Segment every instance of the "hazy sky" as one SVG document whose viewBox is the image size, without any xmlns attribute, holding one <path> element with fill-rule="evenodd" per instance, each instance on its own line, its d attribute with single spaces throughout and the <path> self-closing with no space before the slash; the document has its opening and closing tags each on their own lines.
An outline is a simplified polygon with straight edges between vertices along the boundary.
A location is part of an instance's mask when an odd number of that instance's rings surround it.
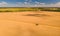
<svg viewBox="0 0 60 36">
<path fill-rule="evenodd" d="M 0 0 L 0 7 L 60 7 L 60 0 Z"/>
</svg>

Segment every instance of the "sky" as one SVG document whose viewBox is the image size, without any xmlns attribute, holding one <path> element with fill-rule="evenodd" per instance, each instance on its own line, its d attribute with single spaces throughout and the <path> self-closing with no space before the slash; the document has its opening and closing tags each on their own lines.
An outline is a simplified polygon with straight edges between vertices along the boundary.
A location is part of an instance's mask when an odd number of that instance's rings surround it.
<svg viewBox="0 0 60 36">
<path fill-rule="evenodd" d="M 0 7 L 60 7 L 60 0 L 0 0 Z"/>
</svg>

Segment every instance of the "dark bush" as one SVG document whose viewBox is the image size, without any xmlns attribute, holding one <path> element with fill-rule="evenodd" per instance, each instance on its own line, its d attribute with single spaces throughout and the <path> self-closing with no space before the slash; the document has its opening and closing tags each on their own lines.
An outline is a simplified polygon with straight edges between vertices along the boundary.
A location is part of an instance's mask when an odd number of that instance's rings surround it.
<svg viewBox="0 0 60 36">
<path fill-rule="evenodd" d="M 10 10 L 5 10 L 7 11 L 3 11 L 6 12 L 14 12 Z"/>
</svg>

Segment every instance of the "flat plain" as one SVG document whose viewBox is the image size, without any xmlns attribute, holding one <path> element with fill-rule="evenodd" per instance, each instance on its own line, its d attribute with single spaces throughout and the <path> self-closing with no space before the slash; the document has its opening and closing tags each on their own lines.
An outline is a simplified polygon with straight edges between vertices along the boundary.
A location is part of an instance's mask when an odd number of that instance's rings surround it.
<svg viewBox="0 0 60 36">
<path fill-rule="evenodd" d="M 56 12 L 42 11 L 24 11 L 26 12 L 22 11 L 24 12 L 1 12 L 0 15 L 0 36 L 60 36 L 60 12 Z"/>
</svg>

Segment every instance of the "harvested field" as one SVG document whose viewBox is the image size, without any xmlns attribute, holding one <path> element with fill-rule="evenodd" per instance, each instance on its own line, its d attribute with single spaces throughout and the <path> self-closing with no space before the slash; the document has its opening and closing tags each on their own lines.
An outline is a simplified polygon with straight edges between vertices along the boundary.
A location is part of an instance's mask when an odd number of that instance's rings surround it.
<svg viewBox="0 0 60 36">
<path fill-rule="evenodd" d="M 55 12 L 41 11 L 28 11 L 24 12 L 1 12 L 0 15 L 0 36 L 60 36 L 60 12 Z"/>
</svg>

